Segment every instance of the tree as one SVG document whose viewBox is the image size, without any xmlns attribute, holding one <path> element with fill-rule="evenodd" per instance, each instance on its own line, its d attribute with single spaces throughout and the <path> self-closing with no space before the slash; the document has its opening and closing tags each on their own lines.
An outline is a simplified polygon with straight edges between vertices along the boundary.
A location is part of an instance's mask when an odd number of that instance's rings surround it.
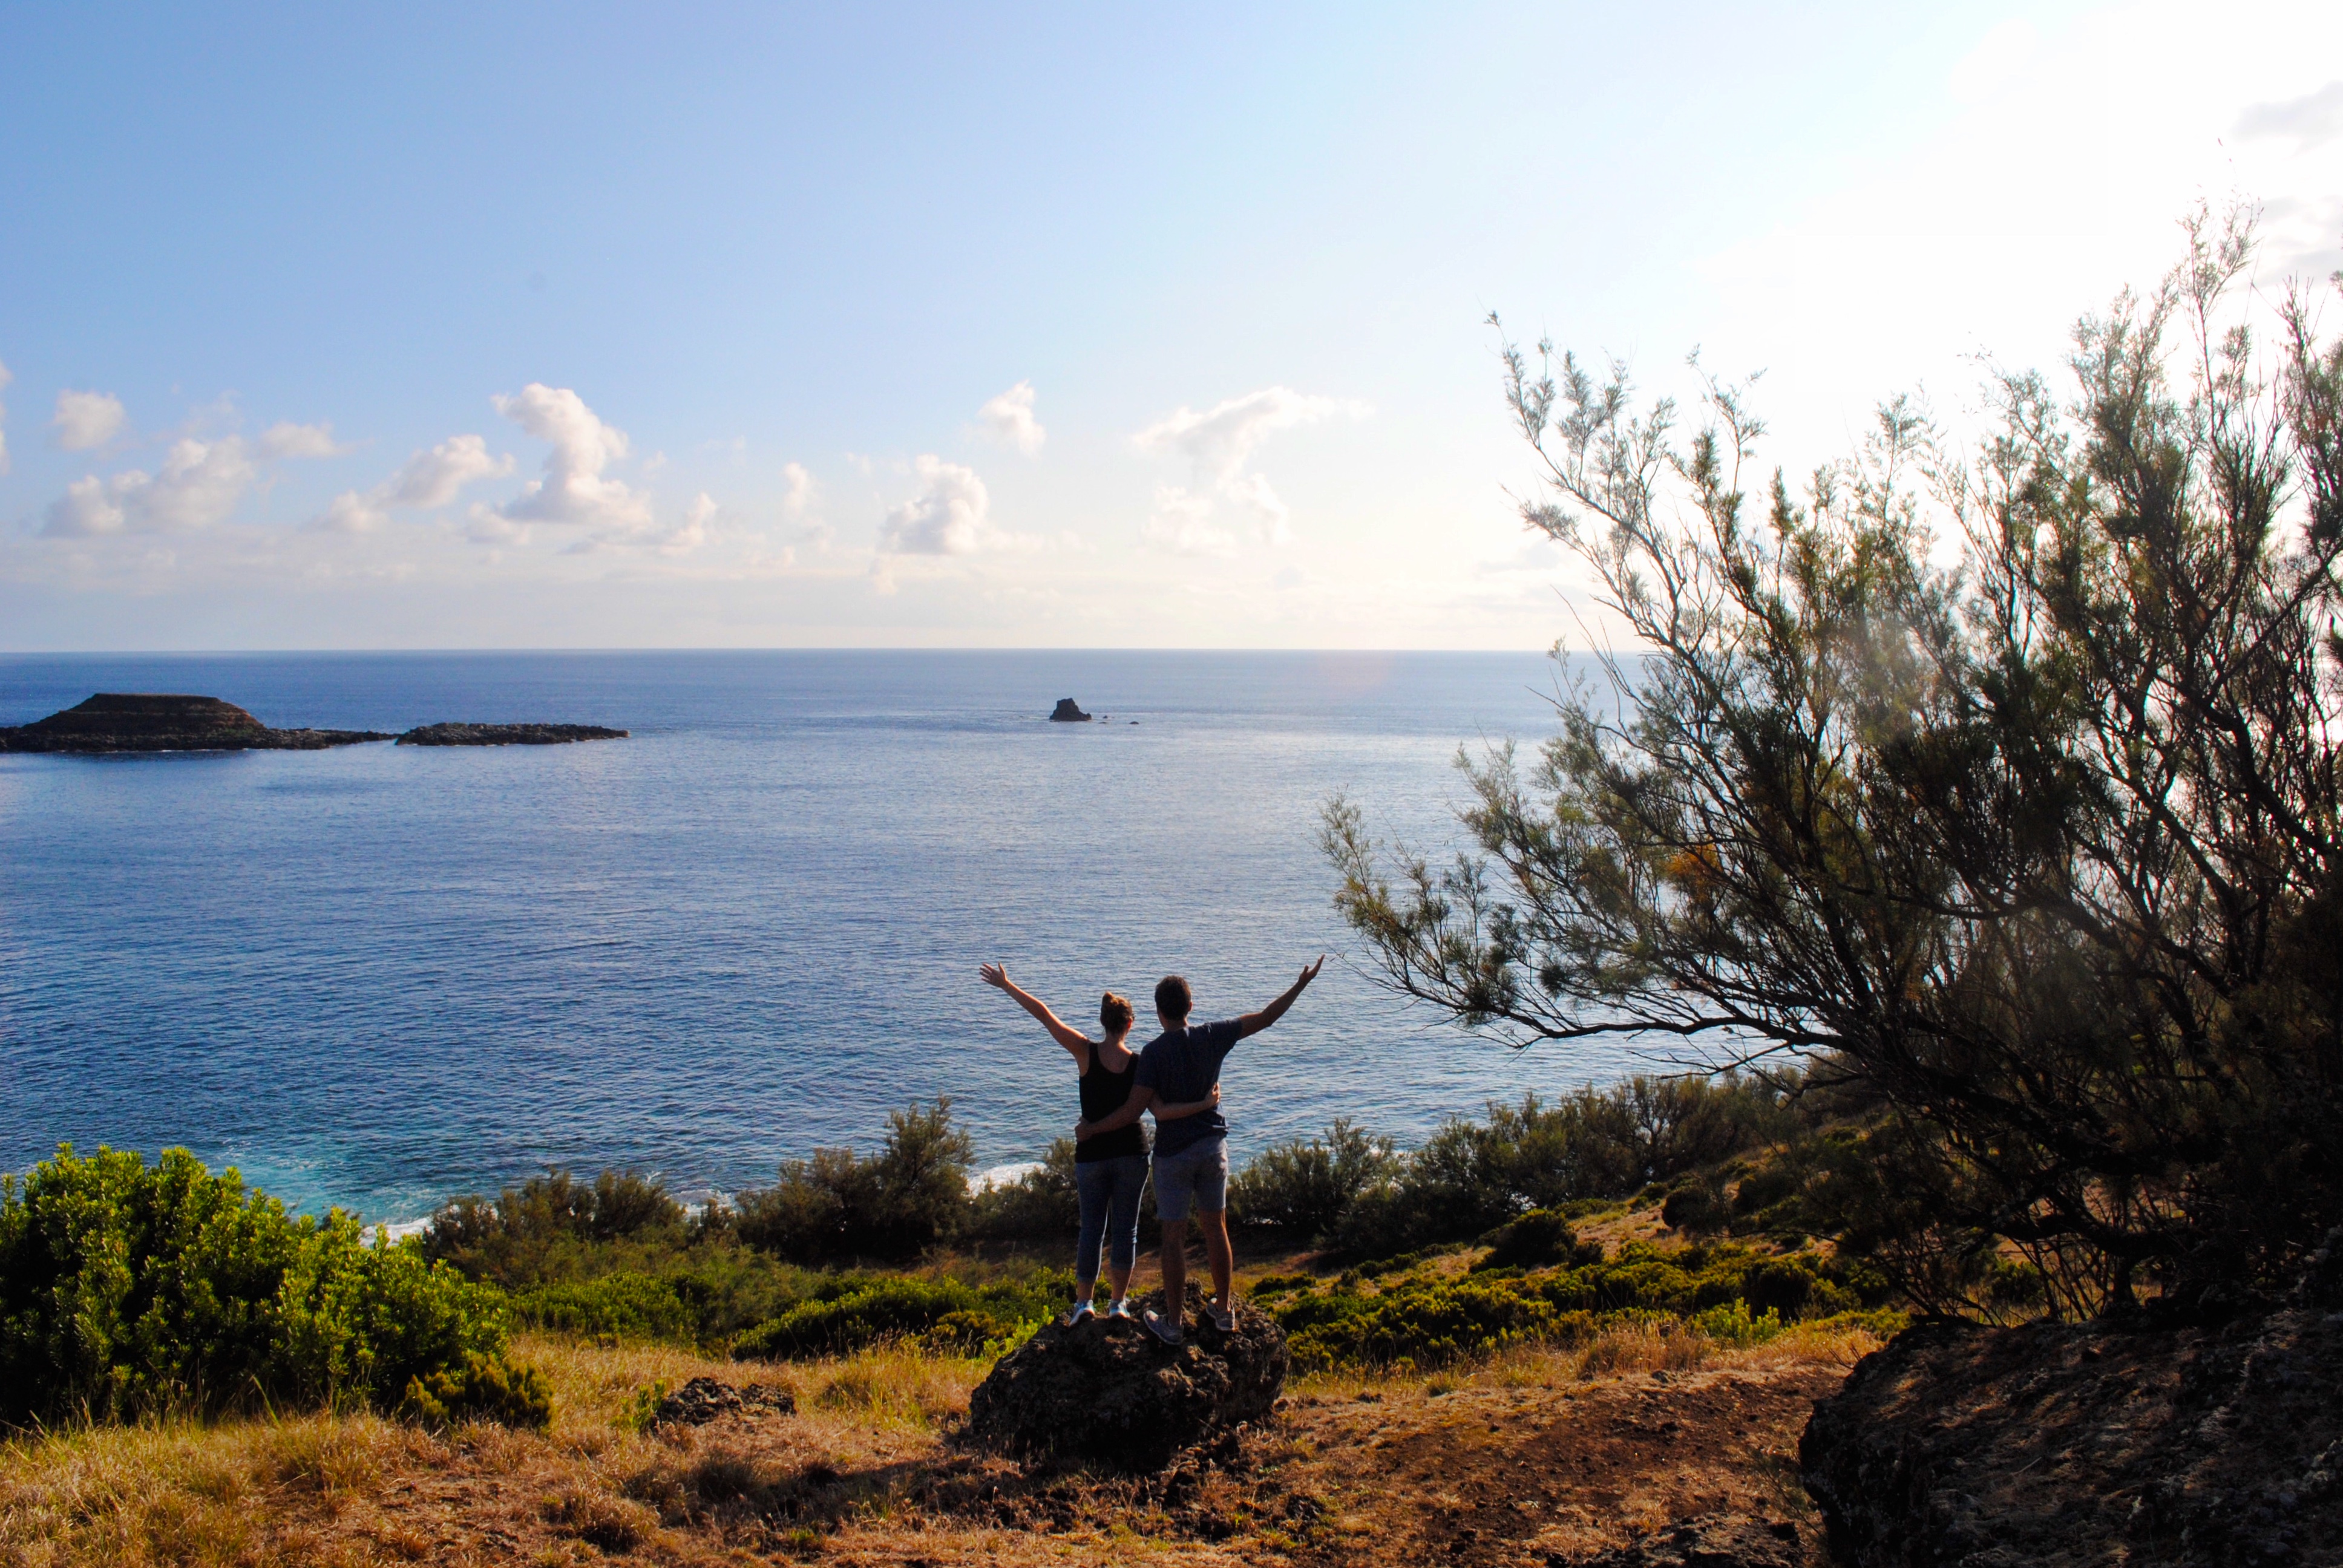
<svg viewBox="0 0 2343 1568">
<path fill-rule="evenodd" d="M 1473 852 L 1446 868 L 1373 844 L 1353 804 L 1329 805 L 1324 842 L 1343 879 L 1336 900 L 1395 989 L 1520 1042 L 1653 1031 L 1722 1041 L 1745 1064 L 1791 1055 L 1885 1106 L 1873 1154 L 1896 1166 L 1895 1195 L 1953 1252 L 1976 1261 L 2007 1240 L 2040 1261 L 2074 1306 L 2126 1303 L 2143 1268 L 2177 1292 L 2227 1276 L 2277 1278 L 2343 1213 L 2343 903 L 2338 902 L 2337 554 L 2343 549 L 2343 346 L 2318 340 L 2308 291 L 2291 288 L 2277 308 L 2278 363 L 2268 377 L 2236 300 L 2252 251 L 2250 217 L 2198 215 L 2178 268 L 2076 328 L 2071 402 L 2032 374 L 1992 377 L 1993 430 L 1972 455 L 1953 454 L 1912 403 L 1888 402 L 1856 457 L 1817 468 L 1796 498 L 1777 468 L 1761 508 L 1744 490 L 1763 430 L 1744 387 L 1706 379 L 1700 428 L 1681 436 L 1670 401 L 1639 408 L 1626 370 L 1504 347 L 1508 402 L 1552 485 L 1523 519 L 1580 555 L 1644 658 L 1604 659 L 1608 692 L 1574 681 L 1558 700 L 1559 731 L 1525 771 L 1509 747 L 1471 763 Z M 1931 558 L 1940 532 L 1964 546 L 1956 567 Z"/>
</svg>

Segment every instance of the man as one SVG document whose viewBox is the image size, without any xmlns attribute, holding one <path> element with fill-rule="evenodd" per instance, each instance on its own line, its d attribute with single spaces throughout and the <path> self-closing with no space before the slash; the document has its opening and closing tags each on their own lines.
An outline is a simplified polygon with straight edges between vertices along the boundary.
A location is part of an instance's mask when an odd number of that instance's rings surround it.
<svg viewBox="0 0 2343 1568">
<path fill-rule="evenodd" d="M 1232 1255 L 1226 1226 L 1226 1122 L 1214 1109 L 1169 1121 L 1158 1118 L 1152 1167 L 1156 1203 L 1161 1225 L 1161 1261 L 1166 1312 L 1143 1313 L 1146 1325 L 1164 1344 L 1182 1343 L 1187 1232 L 1192 1211 L 1201 1229 L 1214 1289 L 1210 1316 L 1222 1332 L 1233 1330 Z M 1129 1124 L 1155 1102 L 1171 1105 L 1206 1099 L 1218 1082 L 1221 1066 L 1235 1042 L 1269 1028 L 1285 1013 L 1323 967 L 1323 954 L 1286 990 L 1261 1010 L 1224 1021 L 1190 1027 L 1192 996 L 1186 980 L 1168 975 L 1155 988 L 1155 1007 L 1162 1032 L 1141 1050 L 1131 1091 L 1120 1111 L 1076 1128 L 1077 1141 L 1098 1137 Z"/>
</svg>

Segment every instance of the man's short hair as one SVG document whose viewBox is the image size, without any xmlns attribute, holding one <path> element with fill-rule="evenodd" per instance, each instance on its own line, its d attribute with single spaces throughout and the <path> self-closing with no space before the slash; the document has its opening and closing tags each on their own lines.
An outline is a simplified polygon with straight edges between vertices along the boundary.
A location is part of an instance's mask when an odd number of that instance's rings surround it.
<svg viewBox="0 0 2343 1568">
<path fill-rule="evenodd" d="M 1184 1020 L 1192 1010 L 1192 998 L 1189 985 L 1183 977 L 1172 975 L 1165 977 L 1158 982 L 1154 993 L 1155 1007 L 1160 1015 L 1166 1020 Z"/>
</svg>

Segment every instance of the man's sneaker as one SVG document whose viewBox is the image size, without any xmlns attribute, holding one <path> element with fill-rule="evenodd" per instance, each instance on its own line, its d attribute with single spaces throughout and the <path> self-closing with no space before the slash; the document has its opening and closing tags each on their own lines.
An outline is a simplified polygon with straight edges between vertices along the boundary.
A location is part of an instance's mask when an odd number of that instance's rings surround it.
<svg viewBox="0 0 2343 1568">
<path fill-rule="evenodd" d="M 1092 1302 L 1082 1302 L 1077 1303 L 1061 1321 L 1063 1326 L 1071 1327 L 1095 1315 Z"/>
<path fill-rule="evenodd" d="M 1160 1342 L 1168 1346 L 1177 1347 L 1182 1344 L 1184 1337 L 1178 1318 L 1162 1316 L 1151 1309 L 1142 1313 L 1142 1320 L 1146 1327 Z"/>
<path fill-rule="evenodd" d="M 1111 1302 L 1104 1316 L 1113 1319 L 1129 1320 L 1133 1316 L 1127 1299 L 1117 1299 Z"/>
<path fill-rule="evenodd" d="M 1222 1333 L 1233 1332 L 1235 1326 L 1235 1319 L 1232 1303 L 1227 1304 L 1212 1304 L 1208 1309 L 1210 1319 L 1215 1328 Z"/>
</svg>

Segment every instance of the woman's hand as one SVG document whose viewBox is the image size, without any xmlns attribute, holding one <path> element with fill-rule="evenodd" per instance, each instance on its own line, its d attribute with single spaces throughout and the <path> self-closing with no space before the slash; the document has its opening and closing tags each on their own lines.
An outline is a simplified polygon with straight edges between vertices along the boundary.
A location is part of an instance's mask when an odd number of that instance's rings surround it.
<svg viewBox="0 0 2343 1568">
<path fill-rule="evenodd" d="M 1006 991 L 1013 990 L 1002 966 L 995 963 L 980 965 L 980 975 L 983 982 Z"/>
</svg>

